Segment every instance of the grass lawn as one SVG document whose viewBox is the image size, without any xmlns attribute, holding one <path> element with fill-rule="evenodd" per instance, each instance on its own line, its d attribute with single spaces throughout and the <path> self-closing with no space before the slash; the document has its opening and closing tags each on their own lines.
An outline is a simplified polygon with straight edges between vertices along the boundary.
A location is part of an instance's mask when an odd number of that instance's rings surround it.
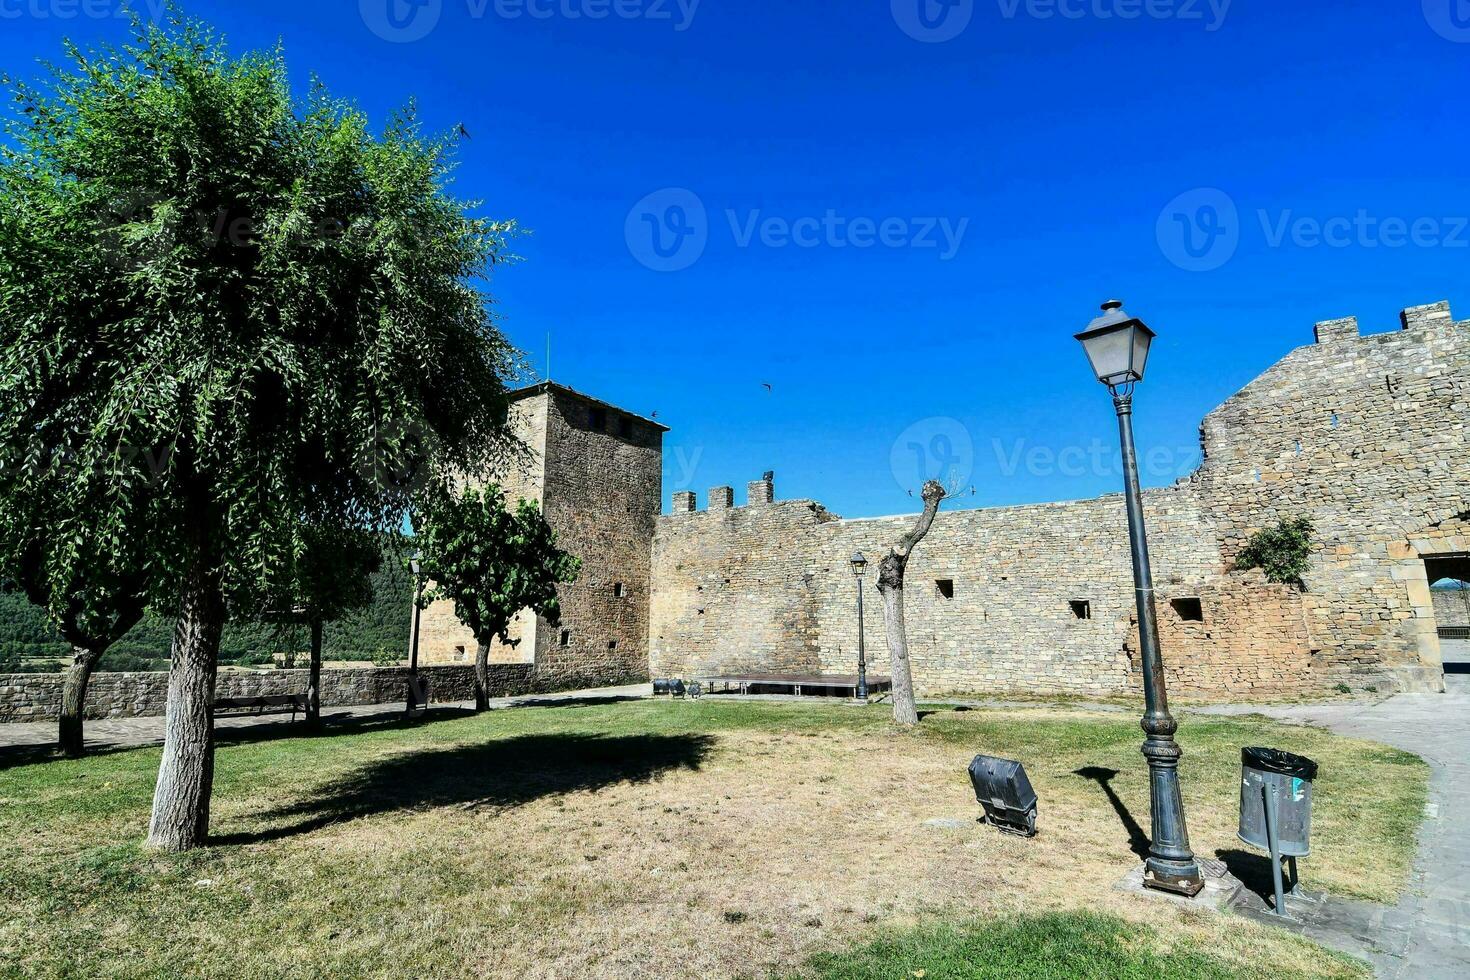
<svg viewBox="0 0 1470 980">
<path fill-rule="evenodd" d="M 887 708 L 707 700 L 534 708 L 222 745 L 217 758 L 212 847 L 182 856 L 155 856 L 141 850 L 159 750 L 142 749 L 0 771 L 0 975 L 299 977 L 339 976 L 732 977 L 1360 977 L 1361 966 L 1283 932 L 1115 891 L 1147 826 L 1148 790 L 1136 718 L 1064 708 L 933 712 L 913 734 L 891 729 Z M 1182 777 L 1195 849 L 1258 877 L 1267 865 L 1235 840 L 1240 746 L 1269 743 L 1319 760 L 1313 854 L 1301 867 L 1308 888 L 1391 901 L 1405 881 L 1425 796 L 1427 766 L 1408 753 L 1260 720 L 1184 716 Z M 977 751 L 1023 759 L 1041 799 L 1041 836 L 1027 842 L 981 826 L 964 767 Z"/>
</svg>

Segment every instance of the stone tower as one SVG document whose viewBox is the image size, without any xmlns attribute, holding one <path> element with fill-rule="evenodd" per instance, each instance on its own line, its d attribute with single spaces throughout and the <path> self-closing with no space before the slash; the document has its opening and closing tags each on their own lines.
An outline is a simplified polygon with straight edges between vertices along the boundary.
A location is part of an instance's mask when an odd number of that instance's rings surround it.
<svg viewBox="0 0 1470 980">
<path fill-rule="evenodd" d="M 561 626 L 554 628 L 525 610 L 516 617 L 511 633 L 520 641 L 513 647 L 497 644 L 490 651 L 491 663 L 534 663 L 537 688 L 564 688 L 610 684 L 648 678 L 648 624 L 652 538 L 662 499 L 662 437 L 667 427 L 556 383 L 544 382 L 511 393 L 511 428 L 531 452 L 497 477 L 511 503 L 520 497 L 537 503 L 558 535 L 559 545 L 583 561 L 578 581 L 560 588 Z M 423 612 L 419 658 L 424 664 L 472 662 L 476 641 L 457 620 L 451 603 L 439 602 Z"/>
</svg>

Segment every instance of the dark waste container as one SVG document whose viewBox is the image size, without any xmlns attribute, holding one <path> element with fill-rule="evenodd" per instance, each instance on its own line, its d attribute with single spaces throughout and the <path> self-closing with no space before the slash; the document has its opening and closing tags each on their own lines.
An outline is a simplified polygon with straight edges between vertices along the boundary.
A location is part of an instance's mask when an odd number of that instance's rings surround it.
<svg viewBox="0 0 1470 980">
<path fill-rule="evenodd" d="M 1288 857 L 1309 856 L 1312 803 L 1312 784 L 1319 768 L 1313 760 L 1284 751 L 1260 747 L 1242 748 L 1242 775 L 1238 837 L 1243 841 L 1262 850 L 1271 851 L 1266 809 L 1269 798 L 1274 794 L 1276 811 L 1277 854 Z"/>
<path fill-rule="evenodd" d="M 1037 798 L 1021 762 L 982 755 L 976 755 L 969 767 L 969 773 L 977 800 L 983 807 L 986 819 L 998 829 L 1028 837 L 1035 836 L 1037 829 Z"/>
</svg>

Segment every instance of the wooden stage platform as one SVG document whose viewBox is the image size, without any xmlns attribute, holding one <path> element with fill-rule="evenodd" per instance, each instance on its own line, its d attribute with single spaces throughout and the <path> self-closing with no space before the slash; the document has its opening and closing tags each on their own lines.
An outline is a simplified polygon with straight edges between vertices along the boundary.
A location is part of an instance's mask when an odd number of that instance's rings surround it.
<svg viewBox="0 0 1470 980">
<path fill-rule="evenodd" d="M 858 679 L 856 674 L 799 675 L 795 674 L 732 674 L 695 676 L 694 680 L 703 686 L 705 693 L 780 694 L 827 697 L 840 696 L 855 697 Z M 868 693 L 874 695 L 891 691 L 892 685 L 890 677 L 869 675 L 867 679 Z"/>
</svg>

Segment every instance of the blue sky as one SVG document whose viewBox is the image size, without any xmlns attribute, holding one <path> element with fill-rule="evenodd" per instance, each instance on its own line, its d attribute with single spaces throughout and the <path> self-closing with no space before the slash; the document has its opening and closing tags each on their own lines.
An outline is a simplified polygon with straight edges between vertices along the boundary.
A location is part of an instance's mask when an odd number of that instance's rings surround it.
<svg viewBox="0 0 1470 980">
<path fill-rule="evenodd" d="M 1463 96 L 1470 78 L 1470 5 L 1461 0 L 1298 0 L 624 0 L 253 0 L 249 4 L 193 1 L 185 9 L 218 25 L 237 51 L 283 42 L 294 80 L 303 90 L 311 71 L 379 119 L 414 95 L 433 128 L 467 127 L 456 191 L 532 231 L 516 245 L 523 261 L 498 272 L 493 287 L 505 330 L 541 371 L 551 333 L 553 378 L 667 423 L 665 491 L 737 485 L 775 469 L 779 497 L 814 497 L 847 517 L 910 511 L 922 467 L 976 490 L 961 507 L 1090 497 L 1119 488 L 1112 409 L 1072 338 L 1107 297 L 1119 296 L 1160 334 L 1136 410 L 1147 485 L 1167 484 L 1193 467 L 1201 416 L 1291 348 L 1310 342 L 1314 320 L 1357 314 L 1368 331 L 1395 328 L 1400 307 L 1447 298 L 1469 318 L 1470 188 L 1463 175 L 1470 148 Z M 124 36 L 115 0 L 0 0 L 0 68 L 25 76 L 68 35 L 82 42 Z"/>
</svg>

